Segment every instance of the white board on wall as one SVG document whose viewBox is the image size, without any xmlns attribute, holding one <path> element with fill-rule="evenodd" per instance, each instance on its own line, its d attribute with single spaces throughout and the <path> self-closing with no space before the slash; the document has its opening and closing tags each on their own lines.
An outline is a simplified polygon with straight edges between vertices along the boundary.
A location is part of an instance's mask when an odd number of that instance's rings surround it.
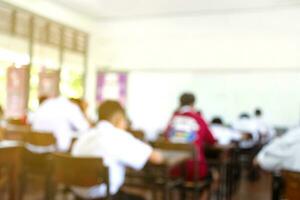
<svg viewBox="0 0 300 200">
<path fill-rule="evenodd" d="M 197 98 L 197 108 L 201 110 L 208 121 L 214 116 L 218 115 L 222 116 L 227 123 L 234 121 L 241 112 L 248 112 L 251 114 L 256 107 L 262 108 L 265 114 L 265 117 L 271 124 L 279 126 L 294 126 L 300 122 L 300 72 L 281 72 L 276 71 L 270 72 L 252 72 L 248 73 L 240 72 L 216 73 L 187 72 L 183 73 L 171 72 L 151 72 L 149 71 L 141 72 L 136 71 L 129 74 L 128 87 L 128 99 L 127 106 L 129 115 L 135 127 L 145 129 L 149 139 L 154 138 L 158 132 L 164 129 L 172 113 L 176 109 L 178 102 L 178 98 L 182 92 L 187 91 L 193 92 Z"/>
</svg>

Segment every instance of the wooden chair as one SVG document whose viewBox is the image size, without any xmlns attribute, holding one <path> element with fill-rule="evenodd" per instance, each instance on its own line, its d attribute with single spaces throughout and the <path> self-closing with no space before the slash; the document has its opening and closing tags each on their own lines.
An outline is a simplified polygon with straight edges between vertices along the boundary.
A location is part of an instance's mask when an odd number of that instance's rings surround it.
<svg viewBox="0 0 300 200">
<path fill-rule="evenodd" d="M 32 130 L 31 129 L 30 126 L 24 125 L 26 126 L 20 125 L 11 125 L 9 124 L 4 127 L 1 127 L 0 131 L 1 133 L 1 139 L 10 140 L 14 140 L 23 141 L 25 134 Z"/>
<path fill-rule="evenodd" d="M 187 152 L 191 154 L 191 159 L 192 157 L 194 161 L 195 159 L 194 166 L 194 179 L 193 181 L 189 181 L 183 180 L 178 186 L 180 187 L 178 187 L 181 191 L 181 199 L 186 199 L 186 192 L 192 192 L 193 196 L 193 199 L 199 199 L 200 194 L 203 190 L 208 188 L 210 184 L 210 181 L 204 180 L 199 180 L 199 174 L 198 167 L 201 163 L 198 159 L 198 152 L 196 148 L 193 144 L 173 143 L 169 142 L 166 140 L 160 140 L 151 144 L 155 148 L 163 150 L 180 151 Z M 183 162 L 182 170 L 185 172 L 185 166 Z"/>
<path fill-rule="evenodd" d="M 284 195 L 285 199 L 289 200 L 293 200 L 300 199 L 300 172 L 287 171 L 283 171 L 282 174 L 283 179 L 284 183 Z"/>
<path fill-rule="evenodd" d="M 20 161 L 22 149 L 22 145 L 20 143 L 12 141 L 3 141 L 1 142 L 0 143 L 0 168 L 2 173 L 1 174 L 1 183 L 5 184 L 0 186 L 0 187 L 4 186 L 4 187 L 8 192 L 8 199 L 11 200 L 15 200 L 18 198 L 19 190 L 19 183 L 18 179 L 20 172 Z M 1 199 L 6 199 L 1 195 L 0 200 Z M 2 191 L 3 195 L 6 192 Z"/>
<path fill-rule="evenodd" d="M 20 185 L 21 190 L 20 195 L 20 199 L 22 199 L 27 185 L 27 179 L 28 175 L 38 175 L 44 177 L 45 183 L 45 199 L 49 199 L 49 191 L 46 191 L 50 188 L 51 168 L 51 153 L 56 150 L 56 140 L 53 134 L 44 132 L 29 132 L 24 135 L 23 141 L 24 143 L 24 147 L 22 155 L 22 165 Z"/>
<path fill-rule="evenodd" d="M 98 158 L 90 157 L 73 157 L 67 154 L 59 153 L 54 153 L 52 157 L 53 157 L 53 173 L 52 175 L 53 183 L 51 191 L 51 199 L 55 199 L 58 183 L 68 187 L 74 186 L 75 187 L 90 187 L 102 184 L 107 184 L 107 190 L 106 188 L 107 195 L 104 199 L 110 200 L 110 195 L 109 190 L 110 192 L 109 181 L 109 172 L 108 168 L 104 166 L 102 159 Z M 75 195 L 73 192 L 77 199 L 83 199 Z"/>
</svg>

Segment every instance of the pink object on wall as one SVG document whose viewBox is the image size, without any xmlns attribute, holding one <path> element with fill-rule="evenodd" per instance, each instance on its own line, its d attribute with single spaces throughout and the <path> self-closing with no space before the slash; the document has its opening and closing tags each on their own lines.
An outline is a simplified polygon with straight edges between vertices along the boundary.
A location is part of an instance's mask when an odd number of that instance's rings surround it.
<svg viewBox="0 0 300 200">
<path fill-rule="evenodd" d="M 29 66 L 25 66 L 19 67 L 12 66 L 7 69 L 7 84 L 6 88 L 7 96 L 5 114 L 6 118 L 23 118 L 26 116 L 27 112 L 28 97 L 29 89 Z"/>
</svg>

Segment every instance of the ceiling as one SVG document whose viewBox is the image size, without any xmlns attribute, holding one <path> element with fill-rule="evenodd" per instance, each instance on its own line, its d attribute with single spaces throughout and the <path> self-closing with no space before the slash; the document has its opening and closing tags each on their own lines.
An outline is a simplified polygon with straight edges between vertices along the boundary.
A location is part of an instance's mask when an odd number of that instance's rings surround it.
<svg viewBox="0 0 300 200">
<path fill-rule="evenodd" d="M 145 17 L 172 16 L 198 14 L 223 13 L 226 12 L 242 12 L 251 10 L 270 9 L 293 6 L 300 6 L 300 0 L 50 0 L 51 2 L 55 2 L 63 6 L 65 6 L 77 12 L 79 12 L 95 19 L 104 19 L 108 18 L 111 19 Z"/>
</svg>

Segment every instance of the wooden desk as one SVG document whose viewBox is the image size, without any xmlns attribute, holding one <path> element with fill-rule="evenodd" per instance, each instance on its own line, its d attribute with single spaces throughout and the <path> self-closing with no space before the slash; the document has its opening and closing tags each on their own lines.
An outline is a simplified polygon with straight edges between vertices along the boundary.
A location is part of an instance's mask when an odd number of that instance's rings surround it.
<svg viewBox="0 0 300 200">
<path fill-rule="evenodd" d="M 219 169 L 220 175 L 220 182 L 219 199 L 230 199 L 231 193 L 233 189 L 233 183 L 232 179 L 233 171 L 231 171 L 235 168 L 234 164 L 235 165 L 237 161 L 237 156 L 235 151 L 236 149 L 234 145 L 230 145 L 226 146 L 210 146 L 205 148 L 205 153 L 208 165 L 211 167 L 215 167 Z"/>
<path fill-rule="evenodd" d="M 170 189 L 176 185 L 181 183 L 182 179 L 172 179 L 170 176 L 170 170 L 174 167 L 178 165 L 182 164 L 193 156 L 190 153 L 181 151 L 159 150 L 164 158 L 164 162 L 158 165 L 147 163 L 142 171 L 135 171 L 131 169 L 127 169 L 127 175 L 125 185 L 146 188 L 151 189 L 153 193 L 155 199 L 158 190 L 163 191 L 164 200 L 170 200 Z"/>
<path fill-rule="evenodd" d="M 9 200 L 16 200 L 18 197 L 19 188 L 18 185 L 19 182 L 18 179 L 20 171 L 21 160 L 21 156 L 23 145 L 22 143 L 14 141 L 1 141 L 0 144 L 0 166 L 3 167 L 7 167 L 9 171 L 9 183 L 10 181 L 9 188 Z"/>
</svg>

